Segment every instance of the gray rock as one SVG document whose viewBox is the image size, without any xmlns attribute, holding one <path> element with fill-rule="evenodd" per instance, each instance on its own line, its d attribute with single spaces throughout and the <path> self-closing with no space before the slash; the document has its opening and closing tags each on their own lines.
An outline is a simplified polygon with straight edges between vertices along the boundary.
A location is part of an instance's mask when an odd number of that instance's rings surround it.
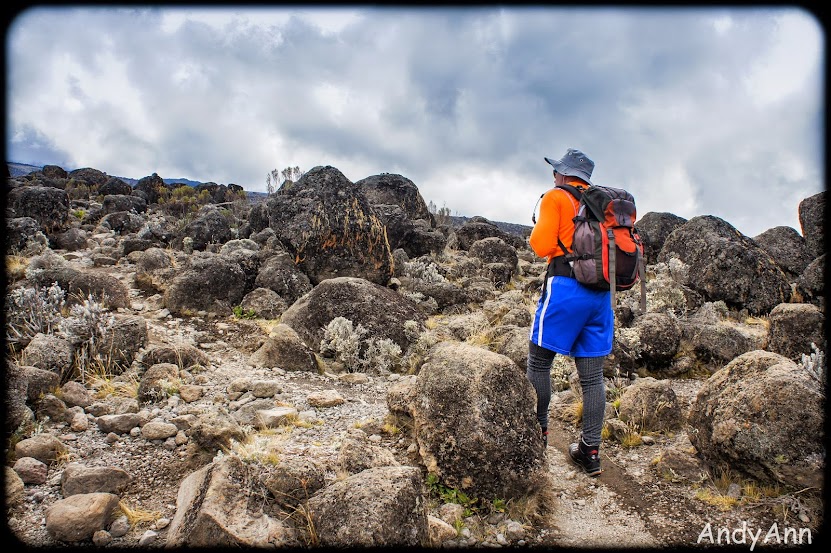
<svg viewBox="0 0 831 553">
<path fill-rule="evenodd" d="M 21 457 L 15 463 L 13 468 L 23 482 L 27 484 L 44 484 L 47 479 L 48 468 L 46 464 L 32 457 Z"/>
<path fill-rule="evenodd" d="M 679 428 L 683 423 L 683 418 L 680 404 L 670 382 L 647 377 L 637 379 L 634 383 L 626 387 L 620 398 L 619 417 L 622 421 L 636 428 L 641 432 L 652 431 L 666 431 Z"/>
<path fill-rule="evenodd" d="M 524 375 L 509 358 L 478 347 L 460 343 L 440 342 L 430 349 L 418 375 L 414 399 L 412 404 L 415 434 L 426 467 L 437 474 L 445 485 L 465 491 L 473 497 L 497 497 L 507 499 L 525 497 L 537 491 L 542 484 L 543 447 L 539 437 L 539 426 L 530 405 L 534 405 L 535 397 L 533 389 Z"/>
<path fill-rule="evenodd" d="M 140 426 L 141 418 L 138 413 L 126 413 L 122 414 L 104 415 L 97 418 L 96 422 L 101 432 L 107 433 L 124 434 L 128 433 L 134 428 Z"/>
<path fill-rule="evenodd" d="M 668 237 L 659 255 L 659 261 L 664 262 L 673 256 L 689 266 L 689 279 L 684 283 L 703 295 L 707 301 L 723 300 L 728 306 L 738 309 L 746 308 L 753 315 L 765 314 L 778 304 L 787 301 L 790 295 L 790 287 L 784 274 L 765 251 L 749 238 L 744 236 L 728 223 L 716 216 L 697 216 L 675 229 Z"/>
<path fill-rule="evenodd" d="M 281 455 L 279 465 L 265 467 L 259 479 L 271 493 L 279 505 L 289 508 L 296 508 L 325 486 L 325 470 L 318 462 L 312 459 L 295 455 Z"/>
<path fill-rule="evenodd" d="M 286 324 L 280 323 L 272 331 L 264 343 L 249 359 L 249 364 L 255 367 L 279 367 L 285 370 L 294 371 L 319 372 L 319 369 L 314 351 L 304 344 L 297 332 Z"/>
<path fill-rule="evenodd" d="M 127 472 L 117 467 L 105 466 L 88 467 L 76 462 L 68 464 L 61 476 L 61 492 L 64 497 L 80 494 L 94 493 L 99 492 L 120 495 L 133 479 Z"/>
<path fill-rule="evenodd" d="M 823 451 L 824 397 L 817 382 L 804 369 L 785 357 L 771 352 L 754 351 L 739 356 L 709 378 L 701 388 L 689 411 L 689 439 L 709 465 L 728 464 L 732 469 L 762 481 L 771 481 L 799 487 L 821 486 L 823 474 Z"/>
<path fill-rule="evenodd" d="M 305 273 L 313 284 L 337 277 L 359 277 L 385 286 L 392 275 L 392 259 L 390 246 L 385 235 L 385 228 L 361 189 L 348 180 L 339 170 L 330 166 L 323 167 L 317 166 L 308 171 L 295 183 L 288 182 L 267 200 L 269 224 L 281 242 L 295 259 L 299 269 Z"/>
<path fill-rule="evenodd" d="M 78 542 L 89 539 L 98 531 L 103 529 L 112 521 L 119 502 L 119 497 L 109 493 L 90 493 L 74 495 L 57 501 L 46 510 L 46 529 L 49 535 L 54 539 L 65 542 Z"/>
<path fill-rule="evenodd" d="M 808 251 L 806 240 L 793 227 L 779 226 L 767 230 L 752 239 L 772 257 L 774 261 L 791 279 L 799 276 L 816 256 Z"/>
<path fill-rule="evenodd" d="M 790 304 L 784 303 L 775 307 L 771 312 L 769 318 L 769 341 L 766 349 L 789 358 L 794 361 L 800 362 L 803 354 L 811 355 L 813 342 L 821 350 L 826 352 L 824 314 L 819 308 L 811 304 Z"/>
<path fill-rule="evenodd" d="M 798 207 L 798 212 L 801 229 L 806 241 L 806 246 L 811 255 L 816 258 L 825 253 L 824 246 L 824 222 L 825 200 L 825 191 L 819 193 L 802 200 Z"/>
<path fill-rule="evenodd" d="M 635 225 L 642 240 L 644 245 L 644 253 L 647 264 L 653 264 L 657 263 L 659 254 L 668 236 L 679 226 L 687 222 L 687 219 L 678 216 L 667 212 L 649 212 L 637 219 Z"/>
<path fill-rule="evenodd" d="M 314 350 L 319 350 L 325 327 L 336 317 L 344 317 L 352 321 L 355 327 L 360 324 L 369 331 L 370 335 L 378 339 L 387 338 L 393 341 L 404 351 L 409 347 L 410 340 L 404 330 L 404 323 L 409 320 L 415 320 L 422 327 L 425 317 L 410 300 L 389 289 L 360 278 L 348 277 L 342 277 L 325 280 L 287 309 L 280 320 L 295 330 L 303 342 Z"/>
<path fill-rule="evenodd" d="M 33 458 L 48 465 L 56 461 L 58 457 L 67 452 L 66 446 L 56 437 L 49 434 L 37 434 L 29 438 L 23 439 L 14 446 L 15 457 L 18 459 L 26 457 Z"/>
<path fill-rule="evenodd" d="M 293 258 L 285 252 L 278 252 L 267 257 L 262 264 L 254 282 L 255 286 L 273 291 L 289 306 L 312 289 L 312 285 L 308 277 L 297 267 Z"/>
<path fill-rule="evenodd" d="M 67 374 L 71 371 L 74 351 L 71 344 L 65 339 L 49 334 L 38 333 L 31 340 L 28 345 L 24 348 L 22 357 L 26 365 L 32 366 L 61 375 Z"/>
<path fill-rule="evenodd" d="M 264 513 L 254 513 L 249 510 L 249 502 L 246 469 L 242 461 L 234 456 L 228 456 L 193 473 L 184 479 L 180 485 L 176 501 L 177 507 L 176 513 L 167 531 L 167 547 L 290 547 L 298 544 L 293 528 L 283 522 Z"/>
<path fill-rule="evenodd" d="M 427 545 L 428 532 L 422 475 L 419 469 L 414 467 L 380 467 L 369 469 L 329 485 L 309 499 L 308 508 L 320 545 L 327 547 L 418 547 Z"/>
<path fill-rule="evenodd" d="M 190 311 L 204 310 L 209 311 L 218 310 L 230 313 L 231 308 L 239 304 L 245 293 L 245 276 L 239 264 L 220 255 L 206 252 L 191 257 L 190 267 L 177 277 L 173 281 L 164 293 L 164 304 L 174 315 Z"/>
</svg>

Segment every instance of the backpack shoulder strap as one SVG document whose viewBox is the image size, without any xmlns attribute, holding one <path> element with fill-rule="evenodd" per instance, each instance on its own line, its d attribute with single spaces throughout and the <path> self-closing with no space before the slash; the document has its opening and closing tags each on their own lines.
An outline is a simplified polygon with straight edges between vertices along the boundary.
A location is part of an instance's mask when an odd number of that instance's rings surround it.
<svg viewBox="0 0 831 553">
<path fill-rule="evenodd" d="M 559 188 L 565 190 L 573 196 L 580 202 L 583 193 L 581 189 L 572 185 L 565 184 L 555 186 L 555 188 Z"/>
</svg>

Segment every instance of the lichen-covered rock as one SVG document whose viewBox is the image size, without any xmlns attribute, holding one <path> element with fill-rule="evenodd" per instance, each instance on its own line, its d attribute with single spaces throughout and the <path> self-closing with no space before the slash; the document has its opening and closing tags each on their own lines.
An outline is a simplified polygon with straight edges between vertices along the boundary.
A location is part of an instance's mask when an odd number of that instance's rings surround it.
<svg viewBox="0 0 831 553">
<path fill-rule="evenodd" d="M 223 244 L 232 238 L 229 222 L 216 206 L 204 206 L 195 219 L 186 225 L 179 235 L 177 239 L 182 240 L 187 237 L 191 238 L 194 251 L 195 250 L 201 251 L 206 249 L 209 244 Z"/>
<path fill-rule="evenodd" d="M 69 198 L 65 190 L 48 186 L 24 186 L 9 190 L 7 197 L 7 205 L 12 209 L 12 217 L 16 218 L 23 217 L 30 217 L 35 220 L 43 230 L 50 231 L 60 228 L 67 221 L 69 214 Z"/>
<path fill-rule="evenodd" d="M 425 318 L 412 301 L 394 291 L 360 278 L 348 277 L 341 277 L 326 280 L 316 286 L 284 312 L 281 321 L 293 328 L 304 342 L 315 351 L 319 350 L 326 326 L 338 316 L 350 319 L 355 327 L 360 324 L 369 331 L 369 335 L 378 339 L 388 338 L 397 344 L 405 352 L 411 340 L 403 327 L 408 320 L 415 320 L 421 328 Z"/>
<path fill-rule="evenodd" d="M 283 251 L 270 256 L 262 262 L 254 281 L 254 286 L 271 290 L 275 292 L 284 300 L 287 305 L 291 305 L 313 288 L 309 279 L 297 266 L 293 257 Z"/>
<path fill-rule="evenodd" d="M 237 456 L 227 456 L 193 473 L 183 480 L 179 488 L 176 502 L 177 510 L 168 530 L 167 547 L 194 548 L 236 547 L 288 547 L 298 545 L 294 530 L 288 524 L 261 511 L 254 511 L 249 504 L 249 487 L 246 466 Z"/>
<path fill-rule="evenodd" d="M 739 356 L 709 378 L 701 388 L 689 410 L 689 438 L 704 460 L 712 466 L 726 464 L 735 470 L 762 481 L 773 481 L 800 487 L 822 487 L 824 463 L 824 398 L 819 384 L 805 369 L 780 354 L 763 351 L 753 351 Z"/>
<path fill-rule="evenodd" d="M 751 239 L 743 235 L 727 222 L 716 216 L 696 216 L 675 229 L 667 238 L 659 255 L 659 261 L 665 262 L 672 258 L 678 259 L 689 267 L 688 278 L 684 283 L 700 293 L 709 301 L 723 300 L 728 306 L 738 309 L 746 308 L 753 315 L 765 314 L 780 303 L 786 302 L 790 296 L 790 288 L 786 276 L 766 252 Z"/>
<path fill-rule="evenodd" d="M 675 228 L 687 222 L 687 219 L 678 216 L 667 212 L 648 212 L 636 220 L 636 227 L 644 245 L 644 253 L 647 264 L 655 264 L 666 239 Z"/>
<path fill-rule="evenodd" d="M 819 308 L 811 304 L 780 304 L 771 311 L 769 318 L 770 327 L 769 332 L 768 350 L 785 356 L 796 362 L 800 362 L 803 354 L 810 355 L 812 351 L 811 343 L 815 344 L 821 351 L 826 351 L 824 314 Z"/>
<path fill-rule="evenodd" d="M 288 324 L 280 323 L 274 328 L 265 342 L 249 359 L 249 365 L 256 367 L 278 367 L 286 370 L 297 371 L 318 372 L 319 370 L 315 353 L 307 345 L 303 343 L 298 334 Z"/>
<path fill-rule="evenodd" d="M 791 227 L 785 226 L 778 226 L 767 230 L 752 239 L 770 255 L 779 267 L 791 278 L 799 276 L 815 257 L 808 249 L 806 239 Z"/>
<path fill-rule="evenodd" d="M 206 310 L 230 313 L 232 308 L 239 304 L 245 293 L 245 275 L 239 264 L 220 255 L 207 252 L 200 252 L 191 258 L 190 267 L 172 281 L 164 295 L 164 304 L 173 314 L 183 314 L 191 311 Z"/>
<path fill-rule="evenodd" d="M 647 377 L 638 379 L 632 384 L 626 387 L 620 398 L 619 419 L 635 428 L 640 432 L 651 431 L 661 432 L 678 428 L 684 423 L 680 404 L 670 382 Z"/>
<path fill-rule="evenodd" d="M 825 253 L 824 246 L 824 222 L 825 200 L 825 190 L 819 193 L 804 199 L 798 204 L 798 213 L 802 234 L 805 238 L 808 251 L 813 257 L 817 257 Z"/>
<path fill-rule="evenodd" d="M 536 399 L 533 389 L 522 371 L 507 357 L 464 343 L 441 342 L 432 347 L 419 373 L 412 403 L 415 436 L 427 471 L 436 474 L 445 485 L 462 490 L 472 497 L 516 499 L 533 494 L 542 483 L 543 450 L 537 421 L 532 408 Z"/>
<path fill-rule="evenodd" d="M 379 467 L 366 470 L 334 483 L 315 494 L 308 502 L 308 510 L 321 547 L 422 547 L 427 545 L 427 524 L 422 473 L 417 467 Z"/>
<path fill-rule="evenodd" d="M 295 258 L 297 265 L 314 284 L 336 277 L 358 277 L 383 285 L 387 284 L 393 273 L 391 250 L 386 235 L 385 228 L 360 188 L 350 181 L 336 168 L 318 166 L 305 173 L 297 182 L 282 186 L 267 202 L 269 224 L 280 241 Z"/>
</svg>

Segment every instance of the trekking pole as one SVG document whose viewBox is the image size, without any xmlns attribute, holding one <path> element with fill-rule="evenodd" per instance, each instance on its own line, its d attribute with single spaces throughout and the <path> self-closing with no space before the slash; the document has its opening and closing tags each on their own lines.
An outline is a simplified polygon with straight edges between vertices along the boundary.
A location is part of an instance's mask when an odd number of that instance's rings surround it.
<svg viewBox="0 0 831 553">
<path fill-rule="evenodd" d="M 613 311 L 615 307 L 616 283 L 615 268 L 616 264 L 615 251 L 615 239 L 613 230 L 610 227 L 607 232 L 609 247 L 609 253 L 608 257 L 609 261 L 609 265 L 608 269 L 611 295 L 611 305 Z"/>
</svg>

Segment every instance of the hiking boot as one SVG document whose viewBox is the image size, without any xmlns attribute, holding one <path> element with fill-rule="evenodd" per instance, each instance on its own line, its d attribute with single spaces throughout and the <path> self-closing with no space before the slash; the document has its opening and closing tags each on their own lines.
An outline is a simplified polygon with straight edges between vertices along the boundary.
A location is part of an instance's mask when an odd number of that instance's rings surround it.
<svg viewBox="0 0 831 553">
<path fill-rule="evenodd" d="M 541 429 L 541 434 L 544 447 L 545 448 L 547 448 L 548 440 L 548 429 L 544 427 L 542 428 Z"/>
<path fill-rule="evenodd" d="M 569 453 L 572 460 L 577 464 L 582 467 L 589 476 L 597 476 L 602 472 L 600 467 L 599 454 L 599 445 L 591 446 L 585 443 L 581 437 L 578 443 L 572 443 L 569 447 Z"/>
</svg>

